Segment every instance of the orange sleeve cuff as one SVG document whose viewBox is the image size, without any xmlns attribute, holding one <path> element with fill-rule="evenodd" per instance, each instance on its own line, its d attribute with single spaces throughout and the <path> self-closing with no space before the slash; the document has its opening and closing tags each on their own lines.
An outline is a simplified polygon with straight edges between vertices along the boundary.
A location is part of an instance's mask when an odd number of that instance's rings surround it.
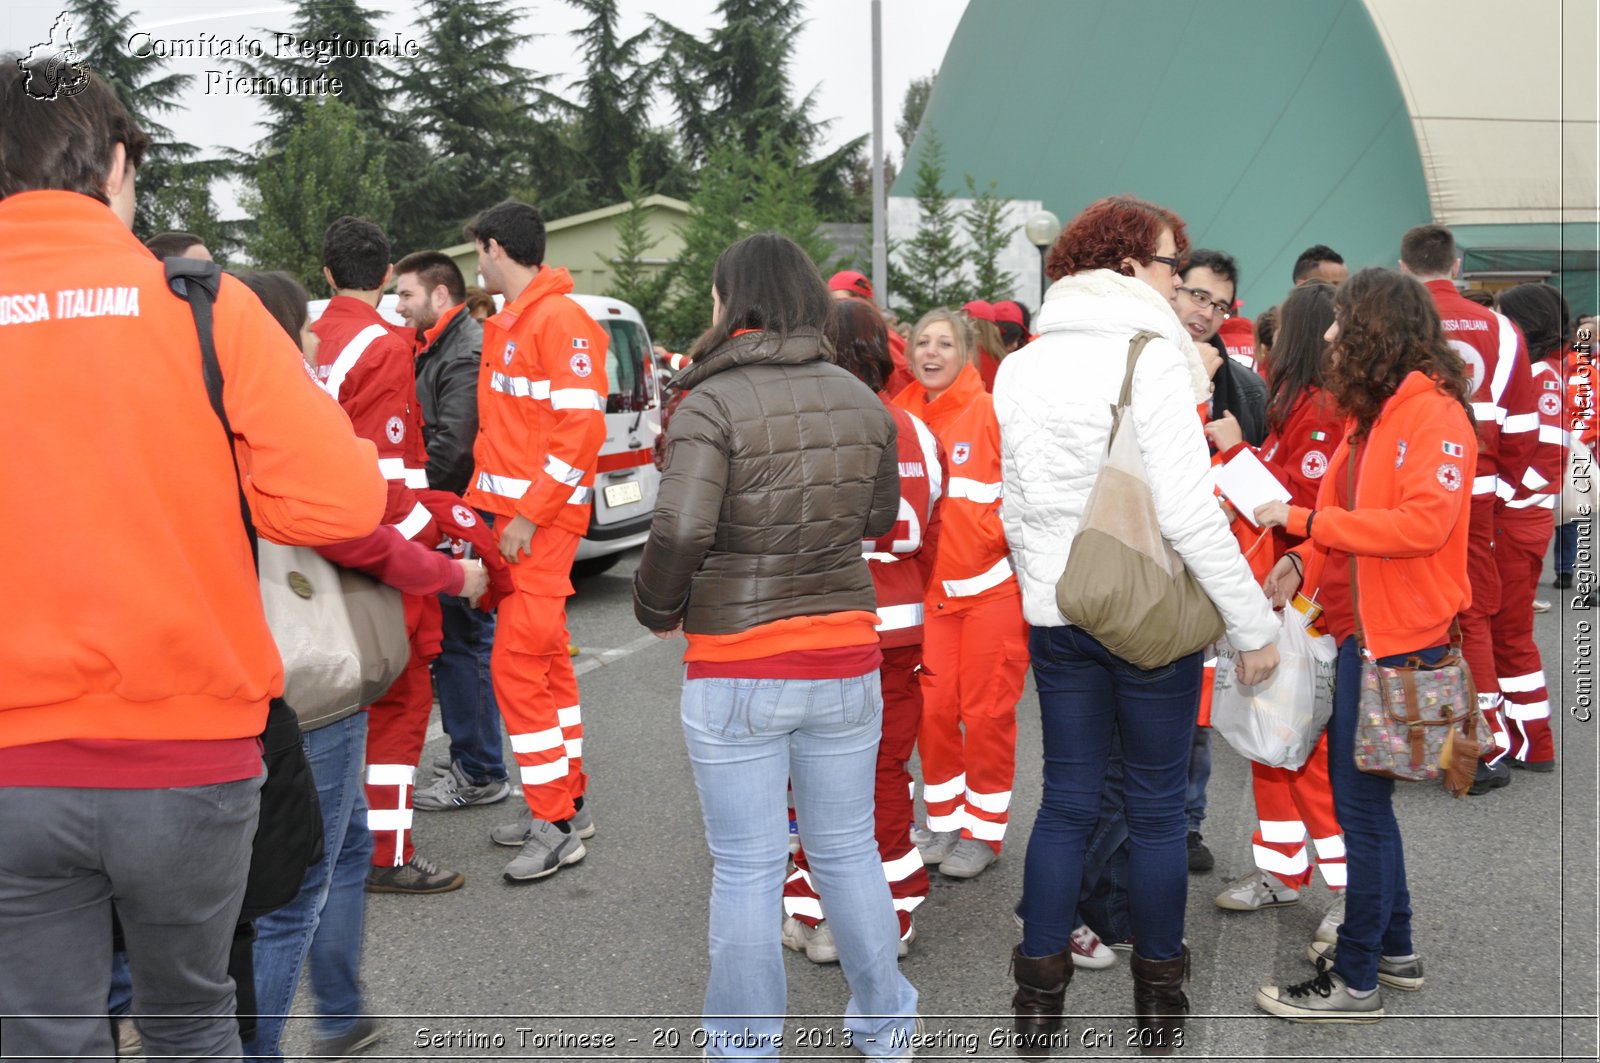
<svg viewBox="0 0 1600 1063">
<path fill-rule="evenodd" d="M 1286 533 L 1295 538 L 1302 539 L 1309 538 L 1312 510 L 1306 507 L 1290 506 L 1285 529 Z"/>
</svg>

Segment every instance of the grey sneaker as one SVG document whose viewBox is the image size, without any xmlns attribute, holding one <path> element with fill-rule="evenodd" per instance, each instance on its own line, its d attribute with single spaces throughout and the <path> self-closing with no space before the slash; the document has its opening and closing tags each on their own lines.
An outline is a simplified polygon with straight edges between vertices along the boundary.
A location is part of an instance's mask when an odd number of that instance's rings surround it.
<svg viewBox="0 0 1600 1063">
<path fill-rule="evenodd" d="M 950 854 L 960 840 L 960 830 L 933 832 L 923 831 L 914 833 L 913 838 L 923 857 L 924 864 L 930 866 L 942 863 Z M 916 837 L 924 837 L 926 841 L 916 841 Z"/>
<path fill-rule="evenodd" d="M 464 883 L 464 873 L 440 868 L 415 853 L 409 862 L 398 867 L 374 867 L 369 870 L 366 882 L 366 891 L 376 893 L 436 894 L 458 890 Z"/>
<path fill-rule="evenodd" d="M 818 922 L 814 927 L 794 917 L 789 917 L 784 920 L 781 939 L 784 947 L 805 954 L 814 964 L 839 963 L 839 955 L 831 929 L 825 920 Z"/>
<path fill-rule="evenodd" d="M 528 839 L 532 831 L 533 817 L 525 803 L 520 809 L 515 822 L 500 825 L 491 829 L 490 838 L 496 844 L 509 847 L 521 847 Z M 587 799 L 584 806 L 576 810 L 569 824 L 580 839 L 587 840 L 597 834 Z"/>
<path fill-rule="evenodd" d="M 1255 911 L 1264 908 L 1287 906 L 1299 903 L 1300 891 L 1288 886 L 1275 876 L 1267 872 L 1257 869 L 1235 880 L 1216 896 L 1215 903 L 1219 908 L 1235 911 Z"/>
<path fill-rule="evenodd" d="M 521 851 L 504 869 L 504 877 L 510 881 L 532 881 L 552 875 L 563 866 L 574 864 L 582 860 L 587 853 L 576 832 L 563 832 L 553 824 L 543 820 L 534 820 L 526 841 L 522 843 Z"/>
<path fill-rule="evenodd" d="M 416 809 L 434 811 L 452 810 L 470 806 L 495 804 L 505 800 L 510 794 L 509 782 L 505 779 L 493 780 L 480 784 L 472 783 L 457 764 L 452 764 L 449 771 L 438 777 L 428 786 L 414 791 L 413 804 Z"/>
<path fill-rule="evenodd" d="M 1380 991 L 1361 998 L 1351 997 L 1341 977 L 1323 968 L 1313 979 L 1295 985 L 1261 987 L 1255 997 L 1256 1005 L 1271 1014 L 1301 1023 L 1368 1023 L 1377 1021 L 1385 1016 Z"/>
<path fill-rule="evenodd" d="M 949 855 L 939 865 L 940 872 L 949 877 L 968 879 L 976 877 L 998 860 L 998 856 L 990 845 L 983 841 L 971 838 L 962 838 L 957 843 Z"/>
<path fill-rule="evenodd" d="M 1418 991 L 1424 986 L 1423 966 L 1419 957 L 1401 961 L 1380 956 L 1377 979 L 1381 984 L 1403 991 Z M 1317 968 L 1331 970 L 1336 958 L 1336 945 L 1320 941 L 1315 941 L 1308 946 L 1307 957 Z"/>
<path fill-rule="evenodd" d="M 1344 920 L 1346 899 L 1344 891 L 1340 891 L 1316 929 L 1314 936 L 1316 941 L 1331 944 L 1337 944 L 1337 931 Z"/>
<path fill-rule="evenodd" d="M 314 1041 L 310 1055 L 326 1063 L 338 1063 L 351 1057 L 382 1039 L 382 1030 L 375 1018 L 363 1014 L 351 1029 L 339 1035 Z"/>
</svg>

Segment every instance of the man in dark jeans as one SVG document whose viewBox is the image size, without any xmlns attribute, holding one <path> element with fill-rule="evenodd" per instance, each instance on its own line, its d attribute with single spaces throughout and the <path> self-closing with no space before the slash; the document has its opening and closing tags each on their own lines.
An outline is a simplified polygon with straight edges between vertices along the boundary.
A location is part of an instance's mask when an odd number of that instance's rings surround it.
<svg viewBox="0 0 1600 1063">
<path fill-rule="evenodd" d="M 1216 333 L 1233 312 L 1239 275 L 1237 260 L 1224 252 L 1200 249 L 1189 254 L 1180 271 L 1181 283 L 1173 297 L 1174 310 L 1195 343 L 1213 383 L 1210 421 L 1235 420 L 1244 441 L 1257 447 L 1267 438 L 1266 385 L 1258 374 L 1228 356 Z M 1211 772 L 1210 728 L 1196 727 L 1191 754 L 1187 799 L 1189 870 L 1199 874 L 1212 870 L 1215 858 L 1203 841 L 1200 829 L 1206 810 L 1206 790 Z"/>
<path fill-rule="evenodd" d="M 477 383 L 483 331 L 481 323 L 465 310 L 465 279 L 453 260 L 439 251 L 422 251 L 406 256 L 395 266 L 398 313 L 421 334 L 415 369 L 417 393 L 423 413 L 427 488 L 464 494 L 473 469 L 473 446 L 478 432 Z M 510 787 L 504 762 L 500 715 L 491 686 L 489 661 L 494 637 L 494 617 L 471 607 L 460 597 L 441 596 L 443 647 L 432 668 L 442 724 L 451 741 L 448 768 L 431 783 L 414 791 L 414 808 L 437 811 L 497 803 L 509 797 Z"/>
</svg>

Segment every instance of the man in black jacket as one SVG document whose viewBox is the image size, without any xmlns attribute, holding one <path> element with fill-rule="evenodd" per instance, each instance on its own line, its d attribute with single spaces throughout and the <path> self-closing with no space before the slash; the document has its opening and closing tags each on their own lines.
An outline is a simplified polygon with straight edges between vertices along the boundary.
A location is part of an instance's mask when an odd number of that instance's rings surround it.
<svg viewBox="0 0 1600 1063">
<path fill-rule="evenodd" d="M 422 251 L 406 256 L 395 267 L 398 312 L 421 336 L 415 371 L 427 456 L 425 487 L 464 494 L 473 470 L 473 448 L 478 429 L 477 389 L 483 327 L 465 308 L 465 281 L 454 261 L 439 251 Z M 415 809 L 448 810 L 503 801 L 510 793 L 501 737 L 501 719 L 490 681 L 490 657 L 495 629 L 493 616 L 472 608 L 463 599 L 441 595 L 443 636 L 441 653 L 433 666 L 442 723 L 451 740 L 450 767 L 431 784 L 414 791 Z"/>
</svg>

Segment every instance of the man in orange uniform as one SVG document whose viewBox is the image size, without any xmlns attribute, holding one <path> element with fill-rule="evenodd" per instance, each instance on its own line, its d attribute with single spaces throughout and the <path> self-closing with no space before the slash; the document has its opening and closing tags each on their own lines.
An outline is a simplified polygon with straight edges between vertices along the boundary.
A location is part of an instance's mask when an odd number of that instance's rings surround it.
<svg viewBox="0 0 1600 1063">
<path fill-rule="evenodd" d="M 1525 345 L 1508 318 L 1459 296 L 1453 280 L 1461 268 L 1452 234 L 1442 225 L 1421 225 L 1408 230 L 1401 242 L 1400 267 L 1426 285 L 1440 314 L 1447 341 L 1463 358 L 1474 384 L 1473 407 L 1479 447 L 1472 487 L 1469 562 L 1472 600 L 1459 619 L 1465 656 L 1478 696 L 1479 705 L 1495 737 L 1495 745 L 1484 753 L 1477 780 L 1468 792 L 1475 795 L 1509 784 L 1510 767 L 1501 762 L 1512 744 L 1501 711 L 1503 700 L 1496 671 L 1491 619 L 1501 606 L 1501 579 L 1494 552 L 1496 518 L 1532 463 L 1538 438 L 1537 398 Z"/>
<path fill-rule="evenodd" d="M 521 847 L 503 873 L 511 882 L 541 879 L 585 857 L 582 841 L 596 830 L 585 802 L 587 778 L 582 769 L 582 727 L 577 684 L 569 653 L 564 600 L 573 593 L 569 570 L 590 518 L 597 459 L 605 434 L 607 336 L 567 294 L 574 288 L 568 271 L 543 265 L 546 229 L 537 209 L 510 199 L 482 212 L 465 230 L 478 249 L 478 268 L 489 290 L 506 296 L 505 308 L 485 322 L 478 400 L 480 425 L 468 503 L 495 516 L 500 552 L 512 568 L 514 593 L 500 605 L 491 667 L 495 696 L 506 722 L 529 811 L 528 817 L 490 832 L 495 843 Z"/>
<path fill-rule="evenodd" d="M 315 370 L 318 380 L 346 411 L 357 433 L 378 446 L 378 467 L 389 483 L 389 498 L 384 519 L 407 538 L 431 547 L 440 541 L 439 529 L 414 492 L 427 487 L 420 415 L 416 402 L 411 334 L 384 321 L 376 308 L 391 275 L 390 244 L 381 229 L 370 221 L 345 215 L 332 223 L 324 234 L 323 275 L 335 294 L 312 328 L 320 340 Z M 462 873 L 440 868 L 415 854 L 411 834 L 416 765 L 423 747 L 433 699 L 429 663 L 440 650 L 440 608 L 436 596 L 404 595 L 410 650 L 406 668 L 384 696 L 370 706 L 366 753 L 366 790 L 374 851 L 366 888 L 371 892 L 434 894 L 458 889 L 465 882 Z"/>
<path fill-rule="evenodd" d="M 1029 659 L 1021 597 L 998 515 L 1001 498 L 999 430 L 991 397 L 984 389 L 964 323 L 953 313 L 924 318 L 911 343 L 911 366 L 919 381 L 901 392 L 894 401 L 928 424 L 946 450 L 949 474 L 942 515 L 941 539 L 926 603 L 922 675 L 924 711 L 918 746 L 922 761 L 928 834 L 918 836 L 924 859 L 949 877 L 974 878 L 998 859 L 1009 816 L 1015 760 L 1016 712 Z"/>
<path fill-rule="evenodd" d="M 150 143 L 107 85 L 53 45 L 40 45 L 28 60 L 0 60 L 0 344 L 8 364 L 0 411 L 11 445 L 0 469 L 0 562 L 8 605 L 0 614 L 0 1047 L 6 1057 L 110 1058 L 116 1054 L 105 1010 L 110 985 L 113 901 L 124 931 L 146 1052 L 153 1058 L 237 1058 L 241 1049 L 228 959 L 245 890 L 262 782 L 261 737 L 269 703 L 283 688 L 282 663 L 265 619 L 239 504 L 241 488 L 260 534 L 286 544 L 326 544 L 369 535 L 380 518 L 385 494 L 372 449 L 307 377 L 297 348 L 249 290 L 224 274 L 214 304 L 214 334 L 233 446 L 208 401 L 195 322 L 188 304 L 168 291 L 163 266 L 132 235 L 135 171 Z M 42 507 L 52 515 L 50 535 L 34 533 Z"/>
</svg>

